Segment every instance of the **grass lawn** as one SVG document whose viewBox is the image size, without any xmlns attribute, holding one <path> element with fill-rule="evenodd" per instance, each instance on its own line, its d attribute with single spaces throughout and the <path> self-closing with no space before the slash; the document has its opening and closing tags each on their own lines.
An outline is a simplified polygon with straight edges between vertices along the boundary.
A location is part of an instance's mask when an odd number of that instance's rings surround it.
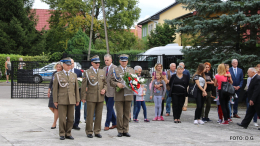
<svg viewBox="0 0 260 146">
<path fill-rule="evenodd" d="M 1 81 L 0 79 L 0 83 L 6 82 L 6 79 L 2 79 Z M 11 82 L 11 80 L 8 81 Z M 15 82 L 17 81 L 15 80 L 14 80 Z"/>
</svg>

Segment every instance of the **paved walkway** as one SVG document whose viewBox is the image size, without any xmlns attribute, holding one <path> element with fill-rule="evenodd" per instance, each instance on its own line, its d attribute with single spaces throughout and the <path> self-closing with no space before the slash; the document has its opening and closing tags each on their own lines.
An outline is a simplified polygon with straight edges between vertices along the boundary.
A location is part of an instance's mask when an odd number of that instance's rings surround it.
<svg viewBox="0 0 260 146">
<path fill-rule="evenodd" d="M 85 126 L 84 123 L 80 123 L 79 127 L 83 128 L 80 131 L 72 130 L 72 134 L 76 140 L 69 140 L 59 141 L 58 128 L 54 130 L 50 129 L 53 119 L 53 115 L 47 106 L 48 102 L 48 99 L 10 99 L 10 86 L 0 86 L 0 146 L 11 145 L 45 145 L 76 145 L 74 146 L 83 145 L 109 145 L 113 146 L 132 145 L 181 145 L 208 145 L 206 146 L 215 145 L 226 145 L 230 146 L 235 145 L 259 145 L 260 139 L 260 131 L 258 130 L 252 125 L 247 129 L 240 128 L 236 124 L 237 122 L 241 122 L 242 119 L 233 119 L 234 123 L 232 123 L 228 126 L 222 126 L 217 123 L 217 112 L 216 108 L 211 108 L 210 117 L 213 121 L 204 125 L 193 125 L 194 109 L 189 107 L 187 111 L 183 112 L 181 119 L 183 123 L 174 125 L 172 116 L 168 117 L 165 117 L 165 121 L 144 123 L 142 114 L 141 112 L 139 117 L 140 123 L 130 123 L 130 134 L 133 136 L 129 138 L 124 137 L 120 138 L 116 137 L 117 133 L 117 130 L 101 131 L 103 138 L 99 139 L 95 137 L 91 139 L 87 138 L 84 130 Z M 154 114 L 154 107 L 148 107 L 148 118 L 151 120 Z M 103 129 L 106 116 L 106 109 L 104 105 L 102 124 L 102 129 Z M 245 109 L 239 109 L 239 116 L 244 117 L 245 113 Z M 232 136 L 241 136 L 232 138 L 244 138 L 241 140 L 238 139 L 234 140 L 229 138 Z M 252 140 L 245 140 L 249 137 L 254 139 Z M 83 109 L 81 121 L 83 122 Z"/>
</svg>

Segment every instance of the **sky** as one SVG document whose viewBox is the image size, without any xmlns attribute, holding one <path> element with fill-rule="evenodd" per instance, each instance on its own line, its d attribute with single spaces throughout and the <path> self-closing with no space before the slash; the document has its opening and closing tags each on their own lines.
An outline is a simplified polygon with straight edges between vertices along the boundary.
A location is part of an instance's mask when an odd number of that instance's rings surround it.
<svg viewBox="0 0 260 146">
<path fill-rule="evenodd" d="M 139 22 L 148 18 L 159 11 L 174 3 L 176 1 L 174 0 L 139 0 L 139 5 L 138 3 L 139 8 L 141 8 L 140 18 L 139 19 L 135 24 L 137 24 Z M 45 3 L 40 0 L 35 0 L 33 6 L 33 8 L 38 9 L 49 9 L 49 6 Z"/>
</svg>

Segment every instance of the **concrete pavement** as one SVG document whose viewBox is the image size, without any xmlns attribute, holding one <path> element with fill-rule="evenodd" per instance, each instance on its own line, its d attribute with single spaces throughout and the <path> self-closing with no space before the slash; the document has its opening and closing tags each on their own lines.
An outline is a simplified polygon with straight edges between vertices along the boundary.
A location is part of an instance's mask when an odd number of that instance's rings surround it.
<svg viewBox="0 0 260 146">
<path fill-rule="evenodd" d="M 143 118 L 142 109 L 139 115 L 139 123 L 130 122 L 130 133 L 132 137 L 129 138 L 125 137 L 120 138 L 116 137 L 117 133 L 116 129 L 107 131 L 103 131 L 106 115 L 106 107 L 104 106 L 102 121 L 102 129 L 101 134 L 104 138 L 99 139 L 95 137 L 91 139 L 86 137 L 85 130 L 85 126 L 82 109 L 81 116 L 80 131 L 72 130 L 72 134 L 75 140 L 65 140 L 63 141 L 59 140 L 58 125 L 55 130 L 50 129 L 53 121 L 53 115 L 48 108 L 48 99 L 10 99 L 10 86 L 0 86 L 0 146 L 19 145 L 66 145 L 70 146 L 71 145 L 79 146 L 84 145 L 111 145 L 116 146 L 127 145 L 182 145 L 230 145 L 228 146 L 237 145 L 259 145 L 260 139 L 260 131 L 250 123 L 249 129 L 244 129 L 237 126 L 236 123 L 242 121 L 242 119 L 245 115 L 245 109 L 239 109 L 239 116 L 243 117 L 240 119 L 233 119 L 234 122 L 227 126 L 224 126 L 217 124 L 217 112 L 216 108 L 212 108 L 209 116 L 213 121 L 204 125 L 193 125 L 194 112 L 195 108 L 188 108 L 188 110 L 182 113 L 182 118 L 181 116 L 182 124 L 177 124 L 173 123 L 172 112 L 170 117 L 165 117 L 165 121 L 152 121 L 149 123 L 144 123 Z M 154 107 L 148 106 L 148 119 L 152 120 L 154 116 Z"/>
</svg>

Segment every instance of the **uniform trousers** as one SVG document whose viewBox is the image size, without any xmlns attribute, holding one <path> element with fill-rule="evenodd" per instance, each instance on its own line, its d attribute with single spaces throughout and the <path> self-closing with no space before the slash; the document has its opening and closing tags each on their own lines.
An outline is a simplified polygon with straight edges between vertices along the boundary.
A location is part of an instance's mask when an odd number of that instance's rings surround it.
<svg viewBox="0 0 260 146">
<path fill-rule="evenodd" d="M 101 128 L 102 113 L 103 107 L 103 102 L 93 102 L 87 101 L 87 113 L 86 122 L 86 126 L 85 130 L 86 134 L 93 134 L 94 131 L 94 134 L 100 134 Z M 95 112 L 96 117 L 95 115 L 94 130 L 93 129 L 93 117 Z"/>
<path fill-rule="evenodd" d="M 74 112 L 75 107 L 74 103 L 73 105 L 63 105 L 59 104 L 58 110 L 59 122 L 59 135 L 62 136 L 71 136 L 71 129 L 73 128 Z"/>
<path fill-rule="evenodd" d="M 130 119 L 129 117 L 131 105 L 131 101 L 115 101 L 115 105 L 117 116 L 117 129 L 119 133 L 128 133 L 129 129 L 129 119 Z"/>
</svg>

